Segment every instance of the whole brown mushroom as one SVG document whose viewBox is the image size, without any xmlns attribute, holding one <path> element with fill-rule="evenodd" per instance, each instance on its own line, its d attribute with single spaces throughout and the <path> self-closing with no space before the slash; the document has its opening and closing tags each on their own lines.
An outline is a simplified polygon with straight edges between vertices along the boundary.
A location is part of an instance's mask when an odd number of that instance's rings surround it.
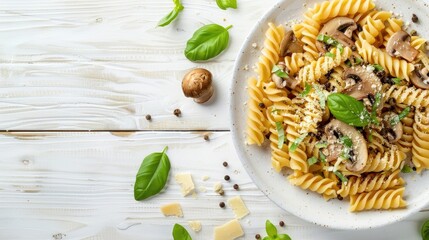
<svg viewBox="0 0 429 240">
<path fill-rule="evenodd" d="M 211 72 L 205 69 L 201 68 L 196 68 L 187 73 L 184 77 L 182 81 L 182 89 L 185 96 L 188 97 L 194 98 L 194 101 L 198 103 L 204 103 L 208 101 L 212 97 L 214 90 L 212 83 L 212 76 Z"/>
</svg>

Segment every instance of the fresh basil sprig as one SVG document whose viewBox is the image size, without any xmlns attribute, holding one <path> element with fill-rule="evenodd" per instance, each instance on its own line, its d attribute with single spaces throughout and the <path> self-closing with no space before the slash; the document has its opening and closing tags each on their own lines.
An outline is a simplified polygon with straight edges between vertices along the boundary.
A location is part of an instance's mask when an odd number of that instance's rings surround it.
<svg viewBox="0 0 429 240">
<path fill-rule="evenodd" d="M 421 232 L 422 240 L 429 240 L 429 220 L 426 220 L 423 224 L 421 230 Z"/>
<path fill-rule="evenodd" d="M 402 169 L 401 170 L 402 173 L 410 173 L 414 170 L 408 165 L 404 165 Z"/>
<path fill-rule="evenodd" d="M 286 234 L 278 234 L 277 228 L 268 220 L 266 220 L 266 232 L 268 236 L 264 237 L 263 240 L 291 240 L 290 236 Z"/>
<path fill-rule="evenodd" d="M 339 49 L 341 54 L 342 52 L 343 54 L 344 46 L 335 39 L 327 35 L 321 34 L 319 36 L 318 34 L 317 40 L 325 43 L 326 44 L 333 46 Z"/>
<path fill-rule="evenodd" d="M 309 165 L 310 166 L 311 166 L 317 163 L 318 161 L 318 159 L 317 158 L 313 156 L 314 157 L 309 158 L 307 161 Z"/>
<path fill-rule="evenodd" d="M 289 149 L 290 152 L 294 152 L 298 147 L 300 144 L 305 138 L 306 136 L 307 138 L 308 133 L 305 133 L 301 135 L 294 141 Z"/>
<path fill-rule="evenodd" d="M 278 65 L 274 65 L 272 69 L 272 73 L 273 73 L 282 78 L 288 78 L 289 76 L 288 74 L 281 69 Z"/>
<path fill-rule="evenodd" d="M 136 180 L 134 186 L 134 196 L 135 200 L 143 200 L 159 193 L 164 187 L 167 181 L 169 175 L 170 167 L 170 162 L 166 152 L 168 148 L 166 146 L 162 152 L 153 153 L 145 157 L 140 167 L 136 176 Z"/>
<path fill-rule="evenodd" d="M 173 0 L 173 1 L 175 5 L 174 9 L 167 15 L 158 22 L 158 26 L 162 27 L 166 26 L 171 23 L 174 19 L 176 19 L 178 15 L 184 8 L 185 7 L 181 4 L 180 0 Z"/>
<path fill-rule="evenodd" d="M 394 126 L 397 124 L 404 118 L 408 115 L 410 111 L 410 107 L 406 107 L 399 115 L 396 115 L 391 119 L 390 123 L 393 127 Z"/>
<path fill-rule="evenodd" d="M 217 24 L 210 24 L 202 27 L 195 32 L 191 38 L 187 41 L 187 45 L 184 53 L 187 58 L 192 61 L 208 60 L 220 54 L 228 46 L 229 40 L 229 34 L 228 30 L 233 26 L 231 25 L 226 28 Z"/>
<path fill-rule="evenodd" d="M 335 54 L 330 52 L 326 52 L 325 55 L 325 56 L 333 58 L 337 57 L 336 56 Z"/>
<path fill-rule="evenodd" d="M 276 122 L 276 127 L 278 134 L 278 148 L 281 149 L 282 149 L 284 142 L 285 138 L 283 124 L 280 122 Z"/>
<path fill-rule="evenodd" d="M 333 114 L 335 118 L 345 123 L 358 127 L 363 127 L 369 125 L 371 122 L 371 118 L 370 114 L 366 109 L 363 104 L 363 103 L 348 95 L 339 93 L 334 93 L 329 95 L 327 99 L 329 110 Z"/>
<path fill-rule="evenodd" d="M 328 143 L 326 142 L 319 142 L 317 143 L 316 143 L 315 147 L 318 149 L 322 148 L 326 148 L 328 145 Z"/>
<path fill-rule="evenodd" d="M 173 240 L 192 240 L 191 236 L 190 235 L 186 229 L 181 225 L 176 223 L 173 228 L 172 234 L 173 236 Z"/>
<path fill-rule="evenodd" d="M 237 1 L 235 0 L 216 0 L 216 2 L 219 8 L 223 10 L 227 10 L 225 9 L 229 8 L 237 9 Z"/>
<path fill-rule="evenodd" d="M 392 83 L 395 83 L 395 85 L 400 85 L 402 81 L 402 79 L 397 77 L 395 78 L 390 79 L 394 82 Z"/>
</svg>

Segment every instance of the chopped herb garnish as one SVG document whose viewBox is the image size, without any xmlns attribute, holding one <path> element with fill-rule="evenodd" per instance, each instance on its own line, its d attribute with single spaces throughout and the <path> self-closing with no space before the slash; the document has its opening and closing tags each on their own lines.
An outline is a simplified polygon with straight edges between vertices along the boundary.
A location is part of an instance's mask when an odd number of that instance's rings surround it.
<svg viewBox="0 0 429 240">
<path fill-rule="evenodd" d="M 336 55 L 330 52 L 328 52 L 324 55 L 328 57 L 335 58 L 336 56 Z"/>
<path fill-rule="evenodd" d="M 305 88 L 300 94 L 301 97 L 305 97 L 306 96 L 310 93 L 312 86 L 307 83 L 305 83 Z"/>
<path fill-rule="evenodd" d="M 348 182 L 347 176 L 346 178 L 342 173 L 338 171 L 334 171 L 334 174 L 343 182 Z"/>
<path fill-rule="evenodd" d="M 400 78 L 394 78 L 390 79 L 397 85 L 400 85 L 402 81 L 402 79 Z"/>
<path fill-rule="evenodd" d="M 343 136 L 339 139 L 340 141 L 344 146 L 348 148 L 352 148 L 353 144 L 352 139 L 347 136 Z"/>
<path fill-rule="evenodd" d="M 278 65 L 274 65 L 272 69 L 272 73 L 276 74 L 279 77 L 284 78 L 288 78 L 289 76 L 288 74 L 281 69 Z"/>
<path fill-rule="evenodd" d="M 326 101 L 326 97 L 325 95 L 318 85 L 314 84 L 313 83 L 313 88 L 314 88 L 319 98 L 320 106 L 323 109 L 325 109 Z"/>
<path fill-rule="evenodd" d="M 410 166 L 406 165 L 405 164 L 401 170 L 402 173 L 409 173 L 413 171 L 413 170 Z"/>
<path fill-rule="evenodd" d="M 344 46 L 335 39 L 331 37 L 326 35 L 320 34 L 319 36 L 318 34 L 317 40 L 325 43 L 332 46 L 337 47 L 340 51 L 342 53 L 344 48 L 342 47 Z"/>
<path fill-rule="evenodd" d="M 280 122 L 276 122 L 276 127 L 278 135 L 278 148 L 281 149 L 283 148 L 284 140 L 285 139 L 284 132 L 283 124 Z"/>
<path fill-rule="evenodd" d="M 326 156 L 321 152 L 319 152 L 319 155 L 321 162 L 326 163 Z"/>
<path fill-rule="evenodd" d="M 314 157 L 309 158 L 307 161 L 309 165 L 310 166 L 311 166 L 318 162 L 318 159 L 317 158 L 313 156 Z"/>
<path fill-rule="evenodd" d="M 377 118 L 377 110 L 381 102 L 382 95 L 380 94 L 382 93 L 377 92 L 375 96 L 375 100 L 373 106 L 372 105 L 371 121 L 376 124 L 377 124 L 378 126 L 379 122 Z"/>
<path fill-rule="evenodd" d="M 393 127 L 394 126 L 397 124 L 404 118 L 408 115 L 410 111 L 410 107 L 406 107 L 399 115 L 396 115 L 391 119 L 390 123 Z"/>
<path fill-rule="evenodd" d="M 355 64 L 361 64 L 363 61 L 361 58 L 357 57 L 355 59 Z"/>
<path fill-rule="evenodd" d="M 372 65 L 376 71 L 384 71 L 384 69 L 381 65 L 377 64 L 374 64 Z"/>
<path fill-rule="evenodd" d="M 290 152 L 294 152 L 298 147 L 300 144 L 305 138 L 308 134 L 309 133 L 305 133 L 300 136 L 294 141 L 289 149 Z"/>
<path fill-rule="evenodd" d="M 368 138 L 369 142 L 372 143 L 373 141 L 373 137 L 372 130 L 370 130 Z"/>
<path fill-rule="evenodd" d="M 275 108 L 271 110 L 272 113 L 276 113 L 281 110 L 277 109 L 275 109 Z"/>
<path fill-rule="evenodd" d="M 326 148 L 328 145 L 328 143 L 324 142 L 319 142 L 317 143 L 316 143 L 315 147 L 319 149 L 322 148 Z"/>
</svg>

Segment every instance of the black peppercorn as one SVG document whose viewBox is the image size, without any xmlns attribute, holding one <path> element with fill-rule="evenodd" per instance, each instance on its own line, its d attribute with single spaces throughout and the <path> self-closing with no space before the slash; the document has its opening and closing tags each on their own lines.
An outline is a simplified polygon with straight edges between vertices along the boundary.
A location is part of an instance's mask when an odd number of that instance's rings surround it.
<svg viewBox="0 0 429 240">
<path fill-rule="evenodd" d="M 225 160 L 225 162 L 223 162 L 223 166 L 226 167 L 228 166 L 228 164 Z"/>
<path fill-rule="evenodd" d="M 204 139 L 205 141 L 209 141 L 209 136 L 208 135 L 204 135 Z"/>
<path fill-rule="evenodd" d="M 238 184 L 234 184 L 233 187 L 236 191 L 237 190 L 239 189 L 239 185 Z"/>
<path fill-rule="evenodd" d="M 417 23 L 419 20 L 416 14 L 413 14 L 412 17 L 412 21 L 413 23 Z"/>
<path fill-rule="evenodd" d="M 255 237 L 255 239 L 261 239 L 261 238 L 260 234 L 256 234 Z"/>
<path fill-rule="evenodd" d="M 343 201 L 343 197 L 339 195 L 338 194 L 337 199 L 341 201 L 342 199 Z"/>
<path fill-rule="evenodd" d="M 151 119 L 151 114 L 150 116 L 149 114 L 145 116 L 146 120 L 150 121 Z"/>
<path fill-rule="evenodd" d="M 261 102 L 261 103 L 258 104 L 260 108 L 265 108 L 265 104 Z"/>
<path fill-rule="evenodd" d="M 225 203 L 224 202 L 220 202 L 219 205 L 219 207 L 224 208 L 225 207 Z"/>
<path fill-rule="evenodd" d="M 229 181 L 230 180 L 230 176 L 229 175 L 225 175 L 224 178 L 224 180 Z"/>
<path fill-rule="evenodd" d="M 174 115 L 178 117 L 180 117 L 181 113 L 181 110 L 179 109 L 175 109 L 174 111 Z"/>
<path fill-rule="evenodd" d="M 282 221 L 280 221 L 279 224 L 282 228 L 283 227 L 285 226 L 285 223 Z"/>
</svg>

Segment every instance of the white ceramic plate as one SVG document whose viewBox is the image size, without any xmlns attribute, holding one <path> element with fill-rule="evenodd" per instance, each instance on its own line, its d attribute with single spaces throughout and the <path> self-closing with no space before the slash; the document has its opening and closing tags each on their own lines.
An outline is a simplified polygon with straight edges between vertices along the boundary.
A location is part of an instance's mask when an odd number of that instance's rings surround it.
<svg viewBox="0 0 429 240">
<path fill-rule="evenodd" d="M 260 51 L 251 47 L 253 42 L 263 47 L 264 34 L 267 29 L 268 21 L 276 24 L 283 24 L 292 19 L 302 19 L 302 13 L 306 10 L 302 1 L 286 0 L 277 4 L 261 18 L 246 39 L 237 59 L 231 90 L 231 102 L 230 106 L 232 136 L 236 150 L 245 168 L 255 183 L 272 201 L 285 210 L 312 223 L 327 227 L 341 229 L 361 229 L 377 227 L 399 221 L 422 209 L 429 202 L 429 174 L 425 171 L 421 176 L 414 173 L 408 174 L 403 174 L 407 184 L 405 194 L 405 198 L 408 204 L 407 209 L 388 211 L 371 211 L 356 213 L 348 212 L 349 202 L 333 199 L 327 202 L 318 194 L 303 190 L 290 184 L 284 176 L 275 172 L 271 167 L 269 146 L 262 148 L 255 146 L 249 146 L 245 144 L 246 108 L 244 104 L 248 98 L 246 89 L 247 79 L 251 76 L 257 76 L 252 70 L 243 70 L 244 65 L 253 66 L 257 61 Z M 411 28 L 416 30 L 425 37 L 429 36 L 427 32 L 429 24 L 428 8 L 425 4 L 429 1 L 402 0 L 398 1 L 376 1 L 376 7 L 391 11 L 400 14 L 405 23 L 410 22 L 413 12 L 419 17 L 419 24 L 411 24 Z M 312 7 L 316 0 L 306 2 L 308 7 Z"/>
</svg>

